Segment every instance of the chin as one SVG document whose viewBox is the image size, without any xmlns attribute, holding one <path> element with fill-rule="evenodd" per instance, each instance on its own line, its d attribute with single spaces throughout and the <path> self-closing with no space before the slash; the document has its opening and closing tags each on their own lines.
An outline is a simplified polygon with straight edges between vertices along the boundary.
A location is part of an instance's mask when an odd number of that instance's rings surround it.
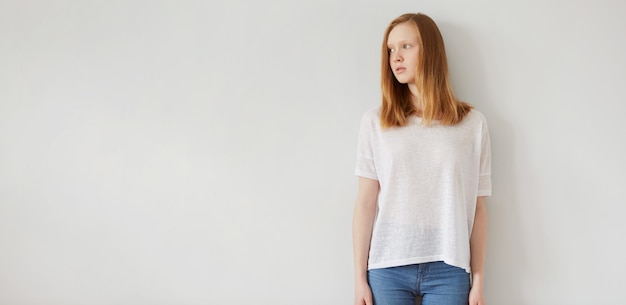
<svg viewBox="0 0 626 305">
<path fill-rule="evenodd" d="M 409 79 L 403 78 L 396 78 L 397 81 L 402 84 L 406 84 L 414 82 L 414 81 Z"/>
</svg>

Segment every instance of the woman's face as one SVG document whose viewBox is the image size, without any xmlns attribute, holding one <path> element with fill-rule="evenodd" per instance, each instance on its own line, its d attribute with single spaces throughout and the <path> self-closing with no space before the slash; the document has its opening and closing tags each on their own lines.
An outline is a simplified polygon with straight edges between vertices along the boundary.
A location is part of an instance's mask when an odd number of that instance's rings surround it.
<svg viewBox="0 0 626 305">
<path fill-rule="evenodd" d="M 416 27 L 406 22 L 404 22 L 395 26 L 389 33 L 387 41 L 387 45 L 389 52 L 389 60 L 392 71 L 398 82 L 405 84 L 411 84 L 415 82 L 415 78 L 419 54 L 418 35 Z"/>
</svg>

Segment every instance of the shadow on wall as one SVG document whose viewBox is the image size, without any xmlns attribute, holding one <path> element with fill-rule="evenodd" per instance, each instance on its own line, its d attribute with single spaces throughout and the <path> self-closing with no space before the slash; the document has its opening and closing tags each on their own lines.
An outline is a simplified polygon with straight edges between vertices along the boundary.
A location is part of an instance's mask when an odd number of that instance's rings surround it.
<svg viewBox="0 0 626 305">
<path fill-rule="evenodd" d="M 518 198 L 516 164 L 526 164 L 518 148 L 523 145 L 523 139 L 517 138 L 513 127 L 507 119 L 507 113 L 500 110 L 501 98 L 494 96 L 493 84 L 488 84 L 487 71 L 489 62 L 477 42 L 476 35 L 461 25 L 444 22 L 437 22 L 445 40 L 451 78 L 455 92 L 459 98 L 472 104 L 487 117 L 490 130 L 492 149 L 492 166 L 493 196 L 488 199 L 489 223 L 489 232 L 486 265 L 486 280 L 485 293 L 486 301 L 495 304 L 518 304 L 515 302 L 524 302 L 524 297 L 521 295 L 525 270 L 529 269 L 529 259 L 525 252 L 526 246 L 520 211 L 523 207 Z"/>
</svg>

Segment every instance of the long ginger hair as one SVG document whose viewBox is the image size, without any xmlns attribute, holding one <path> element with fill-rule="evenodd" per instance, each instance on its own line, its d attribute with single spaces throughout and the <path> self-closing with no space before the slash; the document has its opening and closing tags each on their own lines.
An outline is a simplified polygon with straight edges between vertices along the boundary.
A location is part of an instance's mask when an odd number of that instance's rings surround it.
<svg viewBox="0 0 626 305">
<path fill-rule="evenodd" d="M 455 125 L 461 122 L 473 107 L 467 103 L 457 100 L 452 90 L 448 76 L 448 67 L 443 38 L 435 22 L 426 15 L 420 13 L 416 14 L 405 14 L 393 20 L 385 31 L 382 48 L 381 88 L 382 92 L 381 123 L 383 128 L 406 126 L 411 115 L 421 115 L 424 126 L 429 126 L 433 120 L 437 120 L 444 125 Z M 419 57 L 416 71 L 415 82 L 421 103 L 421 111 L 418 111 L 412 101 L 411 94 L 407 84 L 399 83 L 393 74 L 390 64 L 390 54 L 387 45 L 387 39 L 392 29 L 397 25 L 405 22 L 415 26 L 418 34 Z"/>
</svg>

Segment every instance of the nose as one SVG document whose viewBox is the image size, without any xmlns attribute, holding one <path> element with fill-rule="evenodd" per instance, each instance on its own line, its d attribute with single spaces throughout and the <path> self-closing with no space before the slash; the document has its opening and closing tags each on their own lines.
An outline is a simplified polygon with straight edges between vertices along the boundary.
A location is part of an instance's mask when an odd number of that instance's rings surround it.
<svg viewBox="0 0 626 305">
<path fill-rule="evenodd" d="M 394 53 L 396 54 L 393 54 L 392 60 L 395 62 L 401 62 L 403 60 L 402 56 L 398 53 Z"/>
</svg>

